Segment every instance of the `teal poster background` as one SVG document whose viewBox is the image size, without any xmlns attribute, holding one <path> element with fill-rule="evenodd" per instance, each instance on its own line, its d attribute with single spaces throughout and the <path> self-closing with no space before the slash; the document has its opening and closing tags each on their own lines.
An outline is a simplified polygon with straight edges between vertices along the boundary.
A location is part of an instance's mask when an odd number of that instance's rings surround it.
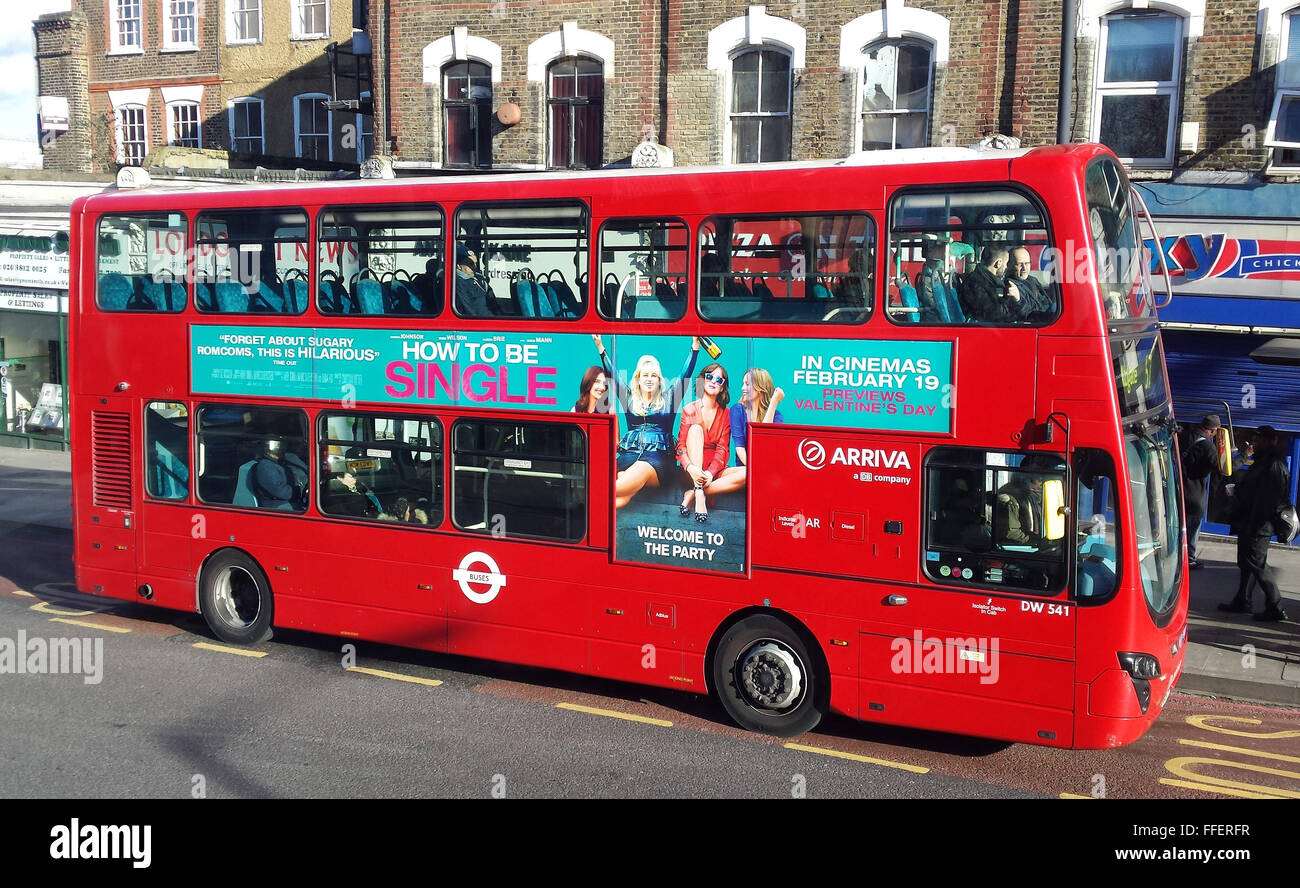
<svg viewBox="0 0 1300 888">
<path fill-rule="evenodd" d="M 437 331 L 268 327 L 217 327 L 191 326 L 191 386 L 194 393 L 293 397 L 393 404 L 451 405 L 554 411 L 568 410 L 577 398 L 577 385 L 594 352 L 590 334 L 465 333 Z"/>
</svg>

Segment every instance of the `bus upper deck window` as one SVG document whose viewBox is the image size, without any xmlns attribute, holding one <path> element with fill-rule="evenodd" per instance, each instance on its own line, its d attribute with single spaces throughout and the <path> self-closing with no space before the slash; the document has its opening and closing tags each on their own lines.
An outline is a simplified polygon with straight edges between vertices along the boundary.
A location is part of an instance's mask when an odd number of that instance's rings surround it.
<svg viewBox="0 0 1300 888">
<path fill-rule="evenodd" d="M 1060 263 L 1067 260 L 1051 244 L 1045 214 L 1026 195 L 1008 190 L 967 189 L 905 191 L 894 198 L 890 211 L 891 231 L 887 264 L 886 312 L 892 321 L 903 324 L 1035 326 L 1051 323 L 1060 315 Z"/>
<path fill-rule="evenodd" d="M 444 287 L 443 211 L 436 204 L 372 208 L 339 207 L 323 211 L 319 217 L 317 303 L 322 314 L 403 315 L 436 315 L 442 311 Z"/>
<path fill-rule="evenodd" d="M 101 310 L 115 312 L 180 312 L 187 305 L 186 280 L 188 245 L 188 221 L 182 213 L 159 213 L 128 216 L 105 216 L 100 219 L 96 256 L 96 303 Z"/>
</svg>

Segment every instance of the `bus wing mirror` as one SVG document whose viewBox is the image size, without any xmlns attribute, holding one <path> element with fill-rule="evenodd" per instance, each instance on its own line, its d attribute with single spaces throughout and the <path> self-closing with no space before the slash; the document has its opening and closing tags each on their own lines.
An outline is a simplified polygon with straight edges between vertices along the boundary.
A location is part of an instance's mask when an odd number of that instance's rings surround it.
<svg viewBox="0 0 1300 888">
<path fill-rule="evenodd" d="M 1044 529 L 1044 538 L 1051 541 L 1061 540 L 1065 534 L 1065 520 L 1066 514 L 1063 482 L 1058 479 L 1048 479 L 1043 483 Z"/>
</svg>

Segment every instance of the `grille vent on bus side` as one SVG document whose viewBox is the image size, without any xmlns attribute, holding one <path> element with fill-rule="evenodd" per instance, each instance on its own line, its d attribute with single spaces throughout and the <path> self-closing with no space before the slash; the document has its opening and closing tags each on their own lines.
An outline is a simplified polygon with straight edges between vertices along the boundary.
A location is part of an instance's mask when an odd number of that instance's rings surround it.
<svg viewBox="0 0 1300 888">
<path fill-rule="evenodd" d="M 130 464 L 131 446 L 130 416 L 126 413 L 95 411 L 92 415 L 92 459 L 93 501 L 95 505 L 100 506 L 130 509 L 132 504 Z"/>
</svg>

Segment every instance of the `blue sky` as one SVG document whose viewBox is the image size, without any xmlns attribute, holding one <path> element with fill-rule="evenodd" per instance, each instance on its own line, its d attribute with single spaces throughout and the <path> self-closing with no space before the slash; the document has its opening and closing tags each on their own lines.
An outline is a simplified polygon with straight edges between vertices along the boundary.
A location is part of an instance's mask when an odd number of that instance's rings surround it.
<svg viewBox="0 0 1300 888">
<path fill-rule="evenodd" d="M 7 5 L 6 11 L 14 18 L 0 35 L 0 139 L 15 139 L 33 142 L 39 141 L 36 131 L 36 70 L 34 58 L 34 38 L 31 24 L 39 15 L 71 8 L 70 0 L 23 0 Z M 16 6 L 22 13 L 13 15 Z"/>
</svg>

